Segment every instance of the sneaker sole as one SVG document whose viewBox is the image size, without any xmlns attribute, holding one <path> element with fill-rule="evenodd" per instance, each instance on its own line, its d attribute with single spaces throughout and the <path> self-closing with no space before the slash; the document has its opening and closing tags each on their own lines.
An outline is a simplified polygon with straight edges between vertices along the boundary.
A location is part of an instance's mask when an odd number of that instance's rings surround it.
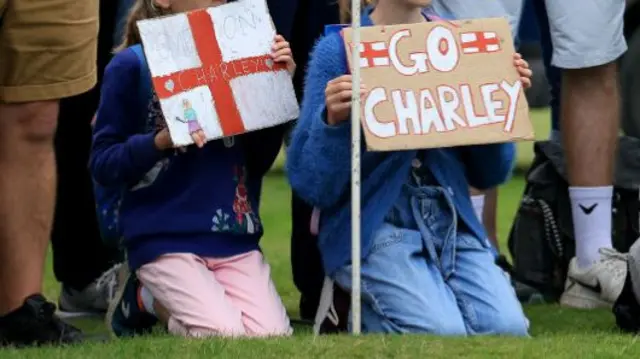
<svg viewBox="0 0 640 359">
<path fill-rule="evenodd" d="M 565 307 L 577 309 L 586 309 L 588 310 L 602 308 L 611 308 L 612 304 L 604 300 L 597 298 L 586 296 L 578 295 L 571 293 L 566 292 L 561 295 L 560 301 L 560 305 Z"/>
<path fill-rule="evenodd" d="M 79 311 L 75 312 L 70 312 L 59 310 L 55 312 L 57 316 L 62 319 L 66 319 L 89 318 L 100 318 L 104 316 L 105 314 L 104 312 L 100 313 L 101 312 L 92 312 L 88 311 L 84 312 Z"/>
<path fill-rule="evenodd" d="M 120 304 L 126 288 L 126 282 L 130 274 L 128 263 L 124 262 L 118 274 L 120 282 L 118 283 L 122 283 L 118 289 L 113 299 L 110 303 L 107 312 L 105 316 L 105 323 L 110 334 L 114 338 L 118 338 L 118 335 L 114 332 L 112 324 L 113 317 L 115 312 Z"/>
</svg>

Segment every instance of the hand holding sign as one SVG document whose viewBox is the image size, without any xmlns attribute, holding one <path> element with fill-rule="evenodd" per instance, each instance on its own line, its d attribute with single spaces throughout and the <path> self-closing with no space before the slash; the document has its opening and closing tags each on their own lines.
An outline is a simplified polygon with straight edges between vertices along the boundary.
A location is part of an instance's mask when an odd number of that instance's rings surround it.
<svg viewBox="0 0 640 359">
<path fill-rule="evenodd" d="M 530 85 L 528 64 L 515 54 L 507 20 L 501 19 L 490 19 L 369 27 L 361 29 L 362 43 L 358 50 L 361 56 L 359 65 L 363 82 L 367 84 L 367 93 L 362 102 L 362 123 L 368 148 L 382 151 L 442 147 L 503 142 L 533 139 L 533 130 L 528 117 L 528 105 L 523 93 L 523 85 Z M 351 28 L 345 28 L 343 34 L 347 51 L 351 52 Z"/>
<path fill-rule="evenodd" d="M 299 111 L 291 77 L 295 67 L 288 44 L 282 37 L 277 37 L 266 4 L 264 0 L 245 0 L 211 8 L 137 22 L 155 89 L 174 145 L 185 146 L 194 143 L 201 147 L 207 141 L 225 138 L 281 124 L 297 118 Z"/>
<path fill-rule="evenodd" d="M 532 84 L 531 81 L 532 74 L 532 70 L 530 70 L 529 65 L 527 61 L 523 59 L 520 53 L 516 53 L 514 56 L 514 64 L 516 67 L 520 76 L 520 80 L 523 84 L 523 88 L 526 89 L 530 88 Z"/>
<path fill-rule="evenodd" d="M 291 76 L 295 74 L 296 65 L 293 59 L 293 55 L 290 46 L 289 42 L 286 41 L 282 35 L 276 35 L 272 49 L 271 57 L 272 57 L 274 62 L 279 63 L 285 64 L 287 69 Z"/>
<path fill-rule="evenodd" d="M 342 75 L 328 82 L 325 91 L 327 114 L 327 123 L 330 125 L 335 125 L 348 119 L 351 111 L 352 87 L 352 75 Z M 362 98 L 366 94 L 366 90 L 364 84 L 361 83 L 360 90 L 360 95 Z"/>
<path fill-rule="evenodd" d="M 162 151 L 170 149 L 174 147 L 170 134 L 167 128 L 162 128 L 156 135 L 154 139 L 155 148 L 161 151 Z"/>
</svg>

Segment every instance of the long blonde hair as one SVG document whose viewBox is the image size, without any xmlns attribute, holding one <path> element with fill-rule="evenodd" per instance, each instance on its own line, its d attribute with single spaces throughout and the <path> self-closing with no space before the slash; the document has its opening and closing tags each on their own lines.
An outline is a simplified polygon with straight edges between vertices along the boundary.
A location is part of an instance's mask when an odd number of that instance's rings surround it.
<svg viewBox="0 0 640 359">
<path fill-rule="evenodd" d="M 115 53 L 133 45 L 141 43 L 140 35 L 136 23 L 138 21 L 157 17 L 167 15 L 167 11 L 155 5 L 154 0 L 136 0 L 136 1 L 129 12 L 127 19 L 123 38 L 121 43 L 115 48 Z"/>
<path fill-rule="evenodd" d="M 338 0 L 339 9 L 340 13 L 340 20 L 342 24 L 351 22 L 351 0 Z M 361 0 L 361 7 L 363 8 L 371 4 L 375 4 L 376 0 Z"/>
</svg>

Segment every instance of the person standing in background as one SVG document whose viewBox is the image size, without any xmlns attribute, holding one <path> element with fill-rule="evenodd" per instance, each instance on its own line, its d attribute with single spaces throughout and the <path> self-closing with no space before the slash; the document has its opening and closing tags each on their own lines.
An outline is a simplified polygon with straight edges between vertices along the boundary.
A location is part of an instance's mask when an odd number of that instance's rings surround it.
<svg viewBox="0 0 640 359">
<path fill-rule="evenodd" d="M 294 283 L 301 294 L 299 306 L 301 319 L 313 321 L 319 304 L 324 277 L 324 273 L 317 244 L 317 237 L 310 231 L 310 225 L 313 208 L 304 202 L 296 193 L 292 191 L 291 209 L 292 221 L 291 248 L 291 263 Z M 338 2 L 334 0 L 306 0 L 299 2 L 297 10 L 294 16 L 295 20 L 291 42 L 294 59 L 298 65 L 298 70 L 294 78 L 294 85 L 299 102 L 302 101 L 303 84 L 310 52 L 317 40 L 323 33 L 325 25 L 340 23 Z"/>
<path fill-rule="evenodd" d="M 455 19 L 491 18 L 492 17 L 506 17 L 511 27 L 514 39 L 516 40 L 519 26 L 519 22 L 524 3 L 523 0 L 493 0 L 489 1 L 467 0 L 433 0 L 432 6 L 436 12 L 444 16 L 448 15 Z M 477 216 L 484 225 L 488 235 L 494 246 L 496 253 L 500 252 L 497 229 L 497 217 L 498 189 L 495 188 L 484 191 L 480 191 L 474 188 L 470 188 L 472 203 Z"/>
<path fill-rule="evenodd" d="M 0 0 L 0 169 L 6 174 L 0 178 L 0 345 L 20 345 L 76 343 L 83 339 L 82 333 L 77 329 L 61 321 L 55 314 L 55 306 L 42 295 L 43 276 L 54 211 L 56 186 L 56 161 L 54 147 L 60 99 L 85 93 L 95 86 L 97 78 L 96 59 L 99 7 L 98 0 L 75 1 L 71 0 Z M 78 257 L 89 255 L 79 252 Z"/>
<path fill-rule="evenodd" d="M 624 0 L 615 0 L 604 2 L 597 0 L 532 0 L 540 29 L 543 59 L 551 94 L 552 140 L 560 140 L 565 151 L 576 253 L 569 266 L 565 288 L 559 303 L 565 306 L 584 309 L 611 306 L 622 291 L 627 271 L 626 254 L 620 254 L 613 248 L 612 233 L 612 211 L 613 185 L 615 155 L 618 141 L 620 110 L 620 96 L 617 60 L 626 52 L 627 46 L 623 31 L 623 21 L 626 4 Z"/>
<path fill-rule="evenodd" d="M 118 1 L 104 0 L 100 2 L 100 28 L 98 36 L 98 47 L 97 64 L 98 83 L 93 89 L 82 94 L 64 99 L 60 103 L 60 111 L 55 141 L 55 149 L 58 177 L 54 218 L 51 235 L 54 275 L 61 284 L 61 290 L 58 302 L 58 313 L 63 318 L 95 314 L 104 316 L 117 286 L 117 270 L 122 259 L 121 250 L 110 247 L 102 241 L 95 212 L 95 201 L 93 193 L 93 185 L 88 166 L 91 143 L 91 122 L 97 108 L 104 69 L 111 58 L 116 28 L 116 13 L 121 10 L 118 6 Z"/>
</svg>

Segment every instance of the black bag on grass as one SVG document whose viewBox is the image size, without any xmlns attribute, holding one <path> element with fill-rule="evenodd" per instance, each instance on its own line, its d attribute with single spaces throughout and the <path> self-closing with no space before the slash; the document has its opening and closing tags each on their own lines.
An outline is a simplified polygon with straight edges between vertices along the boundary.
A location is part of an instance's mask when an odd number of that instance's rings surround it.
<svg viewBox="0 0 640 359">
<path fill-rule="evenodd" d="M 535 158 L 526 176 L 527 182 L 522 199 L 508 238 L 508 246 L 512 259 L 512 276 L 516 281 L 531 287 L 540 292 L 546 301 L 557 301 L 563 291 L 569 262 L 575 254 L 575 247 L 570 203 L 564 156 L 560 143 L 552 140 L 534 143 Z M 638 189 L 640 185 L 640 140 L 628 137 L 621 137 L 617 156 L 612 211 L 612 234 L 614 248 L 622 252 L 627 252 L 638 236 Z"/>
</svg>

